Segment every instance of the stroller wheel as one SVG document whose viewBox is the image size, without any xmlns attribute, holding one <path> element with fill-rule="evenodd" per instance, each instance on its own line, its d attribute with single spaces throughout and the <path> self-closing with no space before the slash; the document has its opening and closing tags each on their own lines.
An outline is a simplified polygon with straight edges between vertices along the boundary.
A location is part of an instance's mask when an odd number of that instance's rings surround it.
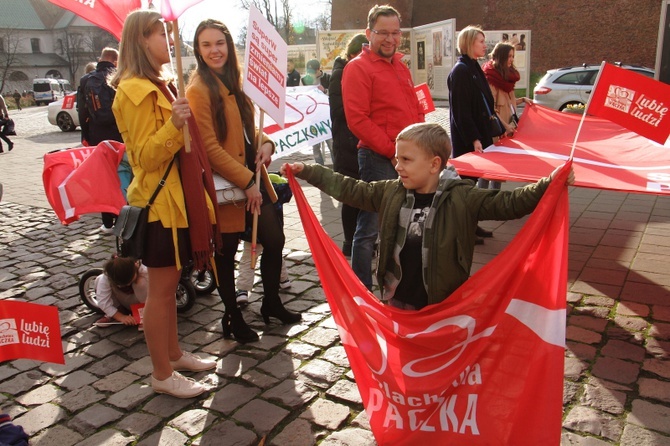
<svg viewBox="0 0 670 446">
<path fill-rule="evenodd" d="M 79 281 L 79 294 L 84 304 L 90 309 L 96 313 L 101 314 L 105 313 L 99 308 L 95 290 L 95 280 L 99 275 L 103 273 L 103 269 L 95 268 L 87 271 L 83 274 Z"/>
<path fill-rule="evenodd" d="M 194 270 L 190 272 L 190 279 L 194 287 L 197 294 L 198 295 L 202 296 L 211 294 L 216 288 L 216 284 L 213 272 L 207 269 L 202 271 Z"/>
<path fill-rule="evenodd" d="M 196 295 L 196 291 L 193 285 L 188 277 L 186 278 L 182 277 L 179 282 L 177 287 L 176 294 L 177 311 L 180 313 L 186 312 L 192 308 L 195 303 Z"/>
</svg>

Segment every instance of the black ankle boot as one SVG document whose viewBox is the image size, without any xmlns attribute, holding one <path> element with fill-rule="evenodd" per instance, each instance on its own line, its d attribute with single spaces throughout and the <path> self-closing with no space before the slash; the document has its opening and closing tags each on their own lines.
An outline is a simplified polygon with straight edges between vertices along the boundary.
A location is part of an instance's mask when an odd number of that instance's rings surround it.
<svg viewBox="0 0 670 446">
<path fill-rule="evenodd" d="M 222 319 L 223 334 L 226 339 L 234 338 L 238 343 L 247 343 L 259 341 L 259 335 L 247 325 L 243 318 L 242 312 L 238 309 L 231 311 L 226 310 Z"/>
<path fill-rule="evenodd" d="M 266 296 L 264 296 L 261 308 L 261 314 L 266 325 L 270 323 L 270 317 L 278 319 L 284 324 L 293 324 L 299 322 L 301 319 L 301 314 L 287 310 L 283 305 L 278 295 L 274 298 Z"/>
</svg>

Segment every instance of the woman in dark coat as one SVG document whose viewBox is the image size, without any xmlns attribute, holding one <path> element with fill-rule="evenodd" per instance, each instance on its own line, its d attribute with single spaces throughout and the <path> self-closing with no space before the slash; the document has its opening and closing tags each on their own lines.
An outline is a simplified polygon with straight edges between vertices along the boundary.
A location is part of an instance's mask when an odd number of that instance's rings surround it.
<svg viewBox="0 0 670 446">
<path fill-rule="evenodd" d="M 337 57 L 334 63 L 329 85 L 330 111 L 332 125 L 333 155 L 334 170 L 339 173 L 359 179 L 357 146 L 358 140 L 348 128 L 344 111 L 341 82 L 344 68 L 347 62 L 357 56 L 362 50 L 362 45 L 368 42 L 365 34 L 357 34 L 348 42 L 345 57 Z M 343 204 L 341 213 L 344 236 L 342 251 L 348 258 L 351 254 L 351 250 L 359 209 Z"/>
</svg>

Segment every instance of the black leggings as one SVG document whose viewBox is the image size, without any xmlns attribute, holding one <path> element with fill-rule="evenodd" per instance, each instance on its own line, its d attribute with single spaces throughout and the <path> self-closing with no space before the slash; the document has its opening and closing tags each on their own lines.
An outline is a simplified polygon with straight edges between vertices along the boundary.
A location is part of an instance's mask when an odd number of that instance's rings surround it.
<svg viewBox="0 0 670 446">
<path fill-rule="evenodd" d="M 257 237 L 259 243 L 263 245 L 263 252 L 260 263 L 262 282 L 265 296 L 279 296 L 279 287 L 283 250 L 285 239 L 279 214 L 270 200 L 265 200 L 267 204 L 261 205 L 261 213 L 258 219 Z M 238 248 L 240 237 L 240 233 L 222 233 L 223 248 L 215 257 L 219 282 L 219 293 L 224 303 L 235 301 L 235 255 Z M 247 220 L 251 221 L 252 215 L 247 211 Z M 250 265 L 239 265 L 240 268 L 250 268 Z"/>
</svg>

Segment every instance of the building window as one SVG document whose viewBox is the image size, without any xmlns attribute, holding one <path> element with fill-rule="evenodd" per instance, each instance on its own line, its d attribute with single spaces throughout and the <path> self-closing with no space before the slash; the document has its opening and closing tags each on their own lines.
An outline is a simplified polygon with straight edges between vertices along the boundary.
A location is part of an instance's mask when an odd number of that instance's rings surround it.
<svg viewBox="0 0 670 446">
<path fill-rule="evenodd" d="M 32 52 L 35 53 L 41 53 L 40 46 L 40 39 L 38 38 L 31 38 L 31 42 Z"/>
<path fill-rule="evenodd" d="M 0 53 L 4 53 L 5 52 L 5 48 L 4 39 L 3 37 L 0 37 Z"/>
<path fill-rule="evenodd" d="M 26 81 L 29 79 L 27 75 L 24 72 L 20 71 L 15 71 L 10 74 L 9 79 L 11 81 L 15 82 Z"/>
<path fill-rule="evenodd" d="M 62 39 L 57 39 L 57 45 L 59 53 L 59 54 L 63 55 L 64 54 L 64 50 L 63 41 Z"/>
</svg>

